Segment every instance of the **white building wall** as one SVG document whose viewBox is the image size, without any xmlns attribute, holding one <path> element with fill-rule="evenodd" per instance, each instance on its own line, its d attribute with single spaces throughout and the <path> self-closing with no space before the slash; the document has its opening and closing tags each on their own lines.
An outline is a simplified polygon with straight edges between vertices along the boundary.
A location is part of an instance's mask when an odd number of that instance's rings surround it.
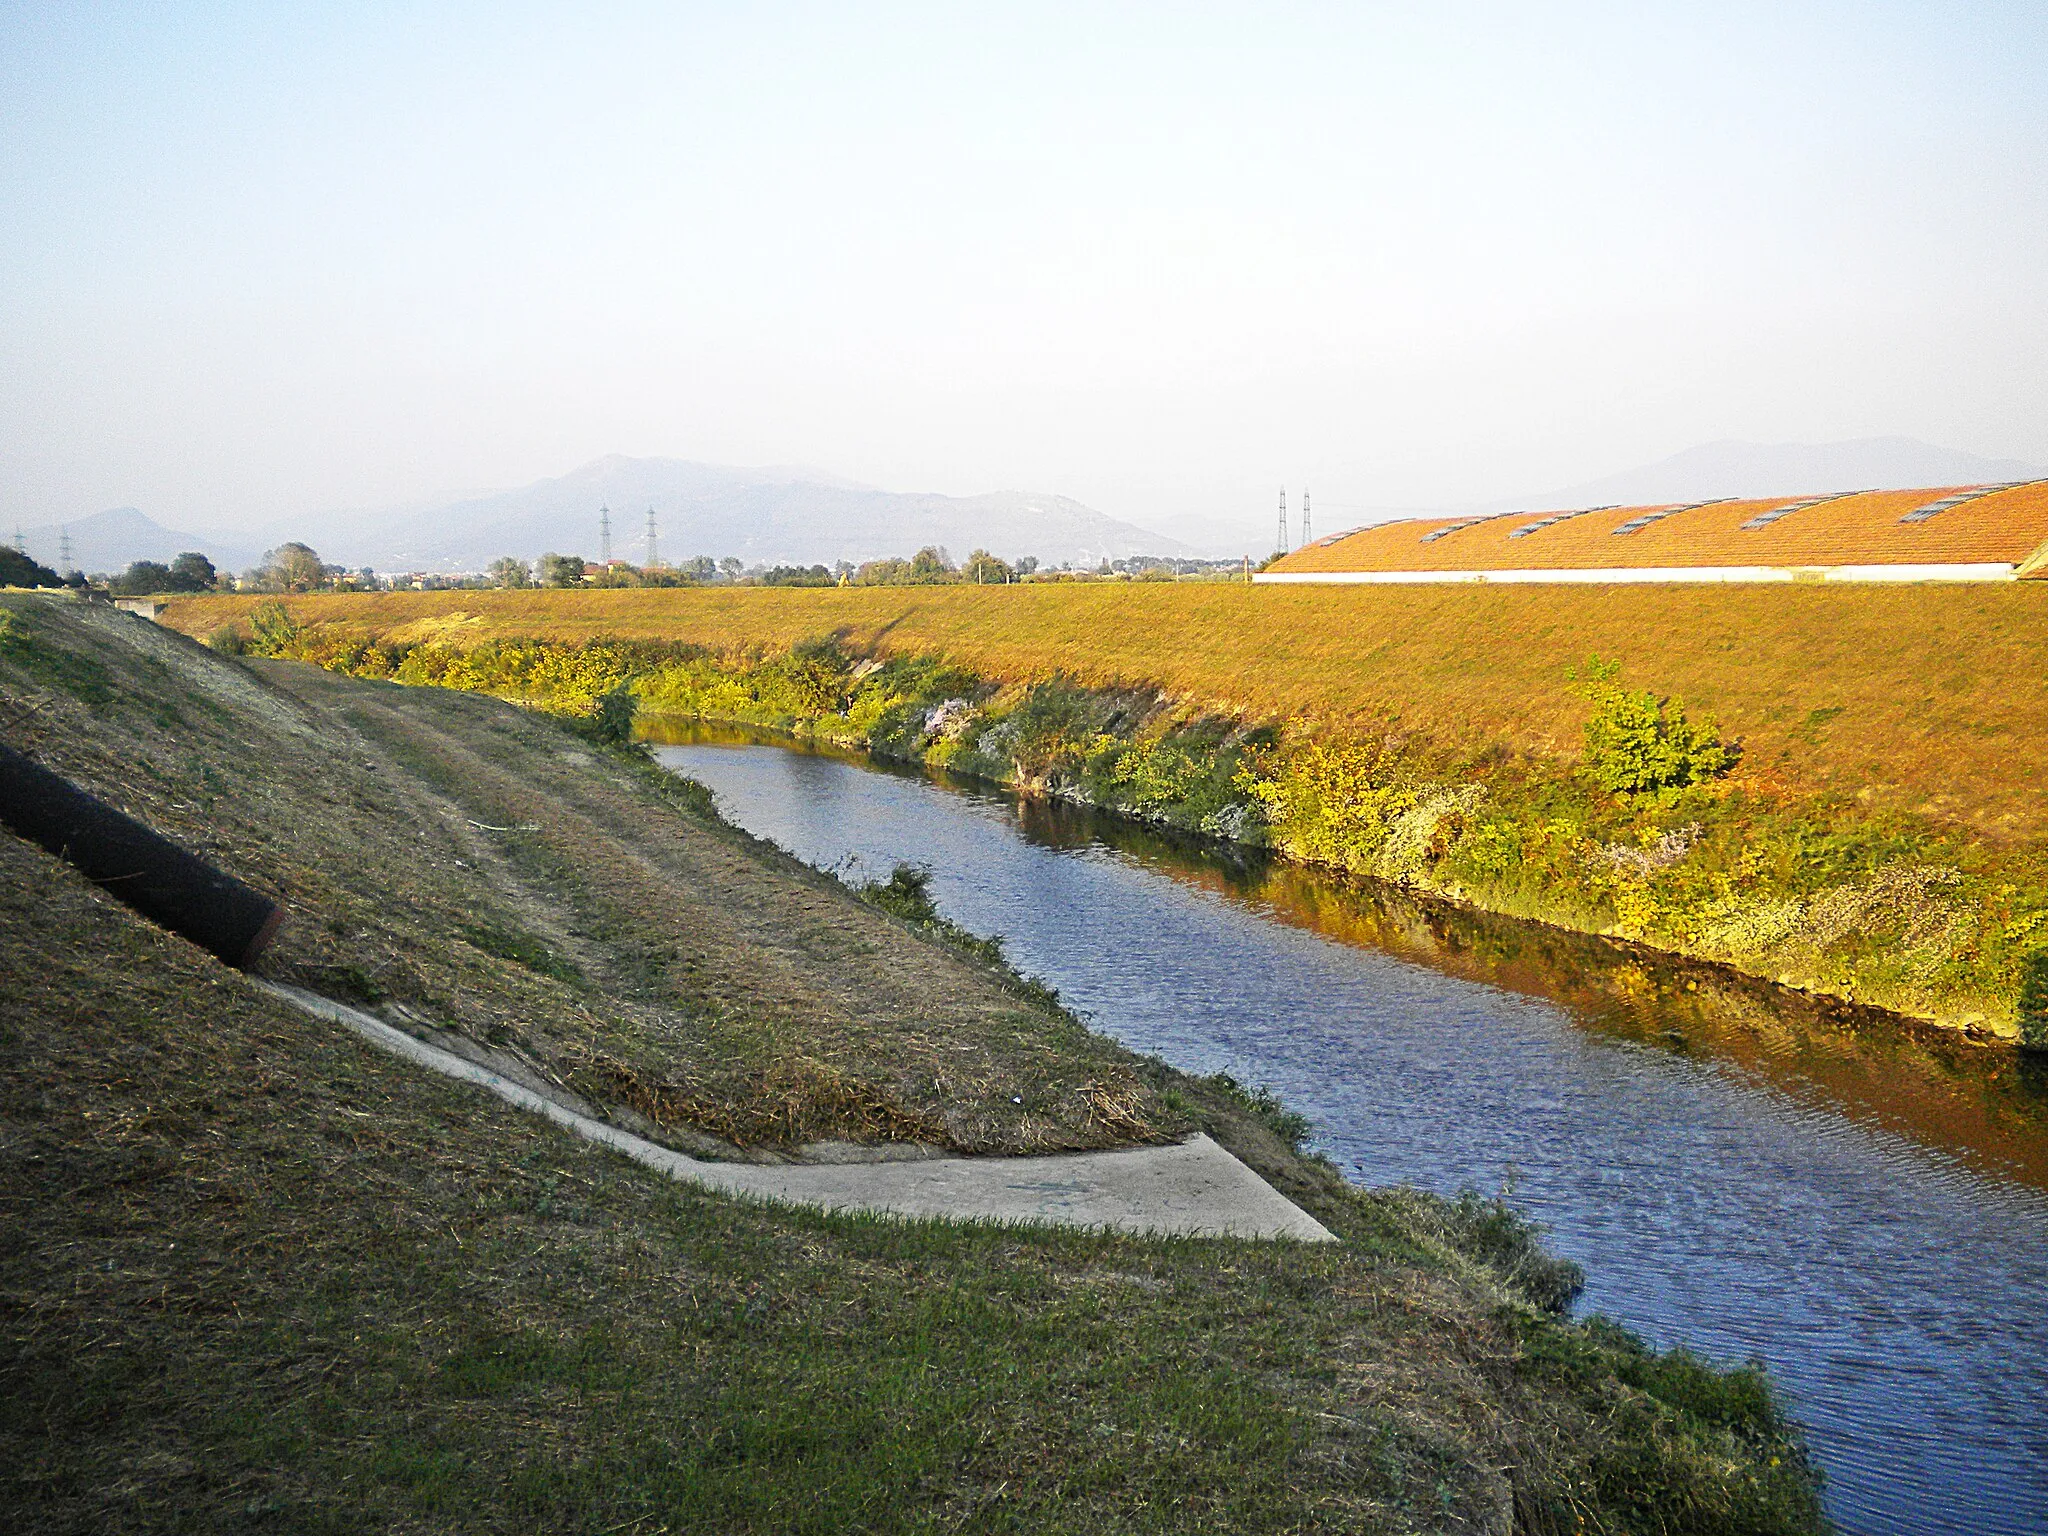
<svg viewBox="0 0 2048 1536">
<path fill-rule="evenodd" d="M 1898 564 L 1795 567 L 1746 566 L 1472 570 L 1269 572 L 1254 574 L 1254 582 L 1276 584 L 1441 584 L 1445 583 L 1586 584 L 1671 583 L 2007 581 L 2015 578 L 2015 567 L 2010 563 L 1902 565 Z"/>
</svg>

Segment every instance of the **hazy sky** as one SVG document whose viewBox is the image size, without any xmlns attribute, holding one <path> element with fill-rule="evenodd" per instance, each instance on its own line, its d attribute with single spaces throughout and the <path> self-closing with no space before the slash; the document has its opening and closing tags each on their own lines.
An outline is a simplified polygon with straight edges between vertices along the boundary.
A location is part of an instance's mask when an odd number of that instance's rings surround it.
<svg viewBox="0 0 2048 1536">
<path fill-rule="evenodd" d="M 0 518 L 39 523 L 129 502 L 174 525 L 224 527 L 528 482 L 608 452 L 819 466 L 894 489 L 1058 491 L 1171 533 L 1194 517 L 1264 521 L 1278 484 L 1313 486 L 1323 528 L 1356 507 L 1447 504 L 1579 481 L 1718 437 L 1821 440 L 1899 432 L 1978 452 L 2048 461 L 2048 4 L 1352 5 L 985 6 L 74 6 L 0 5 Z"/>
</svg>

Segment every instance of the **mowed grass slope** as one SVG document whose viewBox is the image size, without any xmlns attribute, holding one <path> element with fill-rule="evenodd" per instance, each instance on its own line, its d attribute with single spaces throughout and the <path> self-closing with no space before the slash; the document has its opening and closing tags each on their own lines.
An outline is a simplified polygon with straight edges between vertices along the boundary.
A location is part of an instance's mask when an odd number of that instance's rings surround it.
<svg viewBox="0 0 2048 1536">
<path fill-rule="evenodd" d="M 1048 1014 L 992 970 L 955 961 L 828 878 L 726 826 L 658 769 L 596 752 L 551 718 L 471 694 L 363 683 L 290 662 L 234 666 L 145 621 L 30 599 L 7 607 L 0 680 L 39 702 L 8 736 L 81 784 L 221 861 L 284 902 L 293 917 L 264 963 L 277 978 L 459 1033 L 480 1049 L 502 1051 L 630 1125 L 694 1151 L 700 1134 L 748 1146 L 833 1139 L 912 1139 L 965 1151 L 1050 1151 L 1145 1141 L 1174 1126 L 1118 1049 Z"/>
<path fill-rule="evenodd" d="M 1592 653 L 1621 661 L 1626 683 L 1677 695 L 1744 748 L 1737 780 L 1769 793 L 1854 795 L 1874 810 L 1913 810 L 1996 839 L 2034 840 L 2048 833 L 2048 799 L 2038 765 L 2048 761 L 2048 583 L 1880 586 L 1266 588 L 1227 584 L 1100 583 L 981 588 L 703 589 L 362 594 L 291 599 L 302 622 L 354 622 L 383 636 L 471 644 L 500 637 L 665 639 L 729 651 L 776 649 L 826 633 L 882 654 L 943 653 L 984 676 L 1020 681 L 1063 671 L 1086 685 L 1141 684 L 1260 717 L 1303 717 L 1346 730 L 1417 732 L 1453 751 L 1514 750 L 1575 756 L 1588 707 L 1567 676 Z M 246 615 L 261 598 L 209 596 L 173 602 L 164 620 L 196 636 Z"/>
</svg>

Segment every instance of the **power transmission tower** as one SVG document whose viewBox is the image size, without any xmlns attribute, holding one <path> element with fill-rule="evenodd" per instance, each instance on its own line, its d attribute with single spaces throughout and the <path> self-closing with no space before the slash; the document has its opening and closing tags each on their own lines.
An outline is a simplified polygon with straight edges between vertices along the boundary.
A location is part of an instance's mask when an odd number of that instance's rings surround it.
<svg viewBox="0 0 2048 1536">
<path fill-rule="evenodd" d="M 59 574 L 68 574 L 75 569 L 72 543 L 67 526 L 60 527 L 60 543 Z"/>
<path fill-rule="evenodd" d="M 1283 553 L 1288 550 L 1288 522 L 1285 490 L 1283 485 L 1279 494 L 1278 529 L 1276 550 Z"/>
<path fill-rule="evenodd" d="M 600 521 L 601 563 L 607 567 L 611 564 L 611 529 L 608 506 L 601 506 Z"/>
<path fill-rule="evenodd" d="M 658 565 L 657 550 L 657 533 L 656 514 L 654 508 L 650 506 L 647 514 L 646 529 L 646 564 L 648 568 L 654 568 Z"/>
<path fill-rule="evenodd" d="M 1304 486 L 1300 527 L 1300 537 L 1302 545 L 1307 546 L 1312 540 L 1310 494 L 1308 489 Z"/>
</svg>

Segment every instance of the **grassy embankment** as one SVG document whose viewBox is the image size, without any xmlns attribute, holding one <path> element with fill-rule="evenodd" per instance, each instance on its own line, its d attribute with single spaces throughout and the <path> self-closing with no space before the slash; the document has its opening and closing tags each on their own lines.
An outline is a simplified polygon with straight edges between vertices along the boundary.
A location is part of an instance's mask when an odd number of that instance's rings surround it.
<svg viewBox="0 0 2048 1536">
<path fill-rule="evenodd" d="M 913 899 L 904 920 L 715 820 L 702 795 L 543 716 L 477 697 L 355 681 L 283 662 L 230 663 L 142 621 L 35 599 L 0 599 L 0 715 L 9 741 L 284 899 L 292 917 L 265 970 L 364 1003 L 677 1145 L 730 1157 L 787 1155 L 814 1139 L 923 1140 L 974 1150 L 1116 1145 L 1203 1125 L 1344 1237 L 1331 1247 L 1133 1238 L 847 1218 L 738 1203 L 683 1188 L 305 1017 L 122 907 L 31 846 L 0 835 L 0 1200 L 0 1500 L 37 1530 L 1177 1530 L 1800 1531 L 1818 1527 L 1800 1459 L 1755 1373 L 1718 1374 L 1552 1310 L 1569 1281 L 1499 1206 L 1353 1189 L 1291 1148 L 1273 1110 L 1097 1039 L 1002 967 L 940 941 Z"/>
<path fill-rule="evenodd" d="M 1080 799 L 1583 931 L 1617 935 L 1800 986 L 2005 1038 L 2018 1036 L 2027 971 L 2048 972 L 2048 800 L 2036 765 L 2048 759 L 2048 585 L 1801 588 L 1730 587 L 1278 589 L 1206 585 L 1049 585 L 1005 588 L 399 594 L 296 599 L 271 648 L 345 670 L 489 691 L 575 709 L 625 682 L 654 710 L 768 724 Z M 1596 655 L 1620 666 L 1623 691 L 1671 696 L 1737 750 L 1733 768 L 1662 786 L 1611 794 L 1586 775 L 1587 662 Z M 166 619 L 195 635 L 247 623 L 256 599 L 200 598 L 174 604 Z"/>
</svg>

